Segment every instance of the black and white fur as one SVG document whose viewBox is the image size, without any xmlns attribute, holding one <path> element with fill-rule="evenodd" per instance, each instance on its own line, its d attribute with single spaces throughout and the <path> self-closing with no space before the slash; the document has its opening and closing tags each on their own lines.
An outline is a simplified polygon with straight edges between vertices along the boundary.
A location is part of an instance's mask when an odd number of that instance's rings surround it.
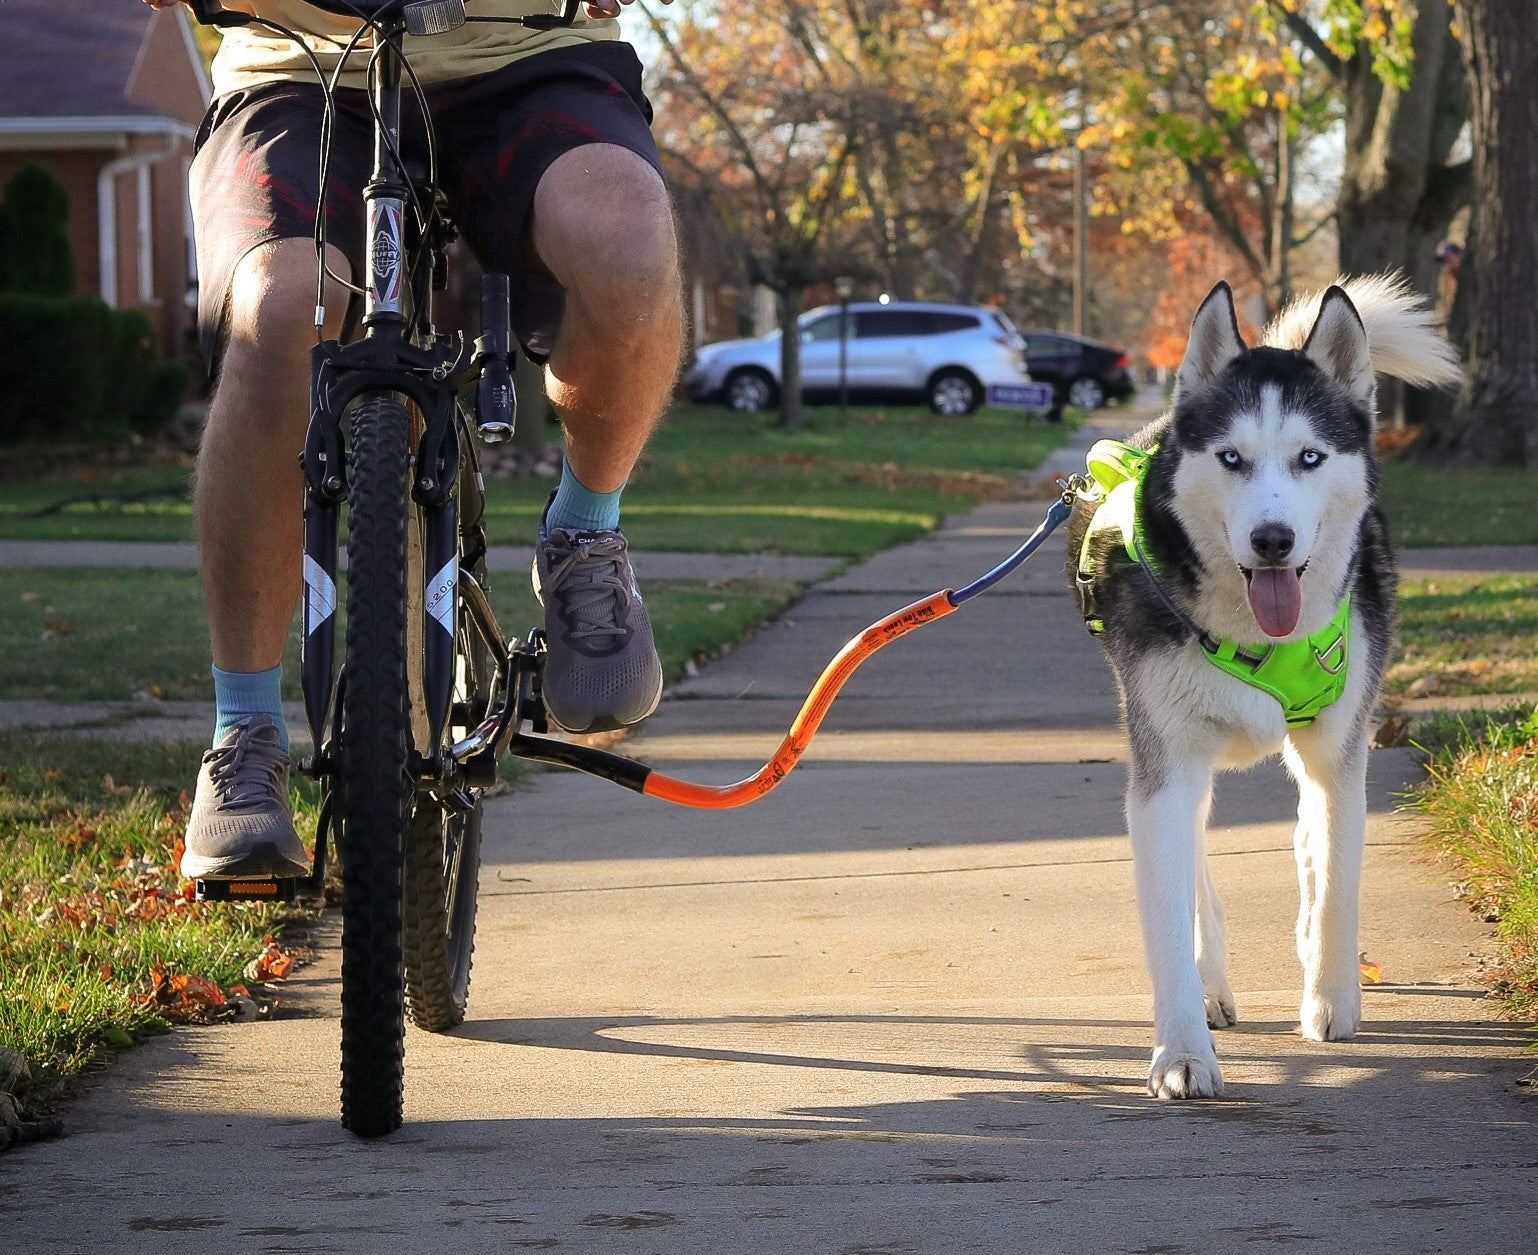
<svg viewBox="0 0 1538 1255">
<path fill-rule="evenodd" d="M 1132 752 L 1126 807 L 1146 956 L 1154 989 L 1155 1039 L 1148 1085 L 1157 1098 L 1201 1098 L 1223 1092 L 1211 1028 L 1231 1027 L 1238 1017 L 1227 973 L 1224 910 L 1206 865 L 1205 833 L 1215 772 L 1249 765 L 1280 749 L 1300 792 L 1294 843 L 1301 900 L 1295 939 L 1305 979 L 1300 1014 L 1305 1038 L 1350 1039 L 1359 1026 L 1358 895 L 1365 828 L 1368 726 L 1390 650 L 1397 576 L 1377 497 L 1378 469 L 1374 449 L 1375 371 L 1422 385 L 1445 385 L 1460 377 L 1455 353 L 1434 331 L 1430 312 L 1397 280 L 1375 277 L 1343 282 L 1286 310 L 1251 349 L 1241 339 L 1229 286 L 1219 283 L 1197 313 L 1170 412 L 1133 438 L 1139 447 L 1158 446 L 1145 477 L 1142 521 L 1145 543 L 1166 587 L 1191 620 L 1215 636 L 1258 647 L 1270 643 L 1246 597 L 1247 571 L 1285 564 L 1300 568 L 1301 614 L 1284 640 L 1302 639 L 1328 624 L 1348 589 L 1352 594 L 1350 659 L 1344 696 L 1305 728 L 1289 730 L 1276 700 L 1211 665 L 1188 627 L 1162 604 L 1146 573 L 1123 552 L 1114 528 L 1095 537 L 1095 589 L 1105 628 L 1102 639 L 1119 684 Z M 1069 568 L 1072 576 L 1092 510 L 1081 503 L 1069 528 Z"/>
</svg>

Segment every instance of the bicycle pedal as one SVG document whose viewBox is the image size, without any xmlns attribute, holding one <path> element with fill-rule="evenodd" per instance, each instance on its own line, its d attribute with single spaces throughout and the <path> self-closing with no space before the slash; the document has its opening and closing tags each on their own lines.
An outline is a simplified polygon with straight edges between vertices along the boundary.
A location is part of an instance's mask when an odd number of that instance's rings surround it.
<svg viewBox="0 0 1538 1255">
<path fill-rule="evenodd" d="M 275 879 L 195 880 L 195 901 L 291 901 L 297 896 L 298 878 L 289 877 Z"/>
</svg>

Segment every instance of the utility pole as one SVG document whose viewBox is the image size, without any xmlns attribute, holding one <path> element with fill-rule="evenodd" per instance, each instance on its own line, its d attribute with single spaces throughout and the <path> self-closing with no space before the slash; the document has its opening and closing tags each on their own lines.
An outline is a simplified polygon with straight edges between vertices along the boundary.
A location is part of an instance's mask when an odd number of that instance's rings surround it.
<svg viewBox="0 0 1538 1255">
<path fill-rule="evenodd" d="M 1081 141 L 1082 129 L 1074 137 L 1074 234 L 1073 333 L 1081 336 L 1086 333 L 1086 317 L 1088 293 L 1088 192 L 1085 151 Z"/>
<path fill-rule="evenodd" d="M 1289 111 L 1284 105 L 1278 107 L 1274 179 L 1273 211 L 1271 228 L 1272 244 L 1272 271 L 1274 288 L 1271 299 L 1275 309 L 1280 309 L 1291 297 L 1291 258 L 1294 230 L 1295 208 Z"/>
</svg>

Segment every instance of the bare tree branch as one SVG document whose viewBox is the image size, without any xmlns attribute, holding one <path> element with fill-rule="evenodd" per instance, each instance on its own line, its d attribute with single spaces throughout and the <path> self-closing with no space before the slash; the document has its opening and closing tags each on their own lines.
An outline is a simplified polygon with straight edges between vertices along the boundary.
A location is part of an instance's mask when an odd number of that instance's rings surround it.
<svg viewBox="0 0 1538 1255">
<path fill-rule="evenodd" d="M 1303 15 L 1286 7 L 1278 0 L 1269 0 L 1271 9 L 1332 75 L 1338 77 L 1344 73 L 1346 62 L 1328 46 L 1323 37 Z"/>
</svg>

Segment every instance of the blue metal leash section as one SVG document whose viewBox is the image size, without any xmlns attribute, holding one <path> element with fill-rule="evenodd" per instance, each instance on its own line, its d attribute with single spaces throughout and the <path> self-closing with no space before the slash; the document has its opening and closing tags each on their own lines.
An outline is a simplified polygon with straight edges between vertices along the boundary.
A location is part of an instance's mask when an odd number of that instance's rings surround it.
<svg viewBox="0 0 1538 1255">
<path fill-rule="evenodd" d="M 1034 553 L 1054 530 L 1071 516 L 1072 500 L 1066 491 L 1050 508 L 1042 522 L 1027 540 L 1008 558 L 983 576 L 959 590 L 948 592 L 947 597 L 952 606 L 958 606 L 991 588 L 1009 575 Z"/>
</svg>

